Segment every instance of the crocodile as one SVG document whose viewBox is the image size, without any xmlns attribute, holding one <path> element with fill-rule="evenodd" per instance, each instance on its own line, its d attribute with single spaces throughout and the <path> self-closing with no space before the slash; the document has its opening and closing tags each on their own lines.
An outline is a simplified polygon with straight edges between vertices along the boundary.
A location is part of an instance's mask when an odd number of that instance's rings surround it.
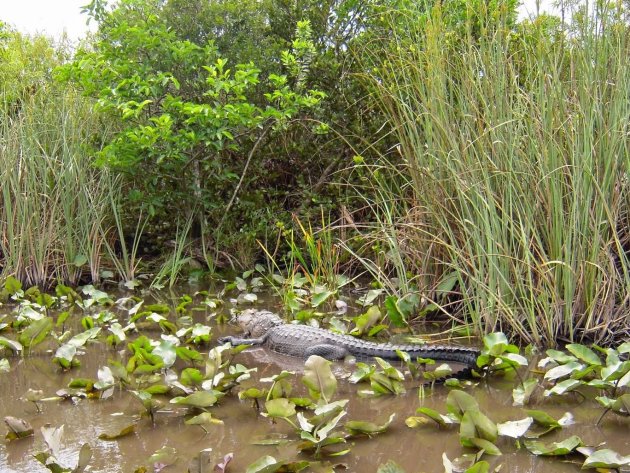
<svg viewBox="0 0 630 473">
<path fill-rule="evenodd" d="M 248 309 L 238 314 L 236 321 L 248 338 L 229 336 L 219 338 L 219 343 L 229 343 L 233 346 L 242 345 L 264 345 L 276 352 L 287 355 L 306 358 L 312 355 L 318 355 L 329 360 L 339 360 L 351 356 L 360 359 L 378 357 L 388 360 L 400 360 L 397 351 L 406 352 L 412 357 L 418 357 L 447 362 L 453 362 L 465 365 L 467 368 L 461 373 L 468 372 L 475 367 L 480 351 L 474 348 L 450 345 L 424 345 L 381 343 L 363 340 L 347 335 L 338 334 L 325 329 L 305 325 L 287 324 L 276 314 L 264 310 Z"/>
</svg>

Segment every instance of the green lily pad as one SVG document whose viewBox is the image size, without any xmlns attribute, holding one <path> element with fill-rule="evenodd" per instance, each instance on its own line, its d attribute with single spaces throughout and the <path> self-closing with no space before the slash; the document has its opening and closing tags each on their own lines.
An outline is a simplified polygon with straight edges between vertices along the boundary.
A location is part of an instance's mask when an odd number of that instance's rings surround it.
<svg viewBox="0 0 630 473">
<path fill-rule="evenodd" d="M 174 398 L 170 400 L 170 403 L 191 406 L 191 407 L 204 408 L 209 407 L 215 404 L 218 400 L 217 396 L 213 392 L 207 391 L 198 391 L 184 397 L 180 396 Z"/>
<path fill-rule="evenodd" d="M 115 440 L 122 437 L 132 434 L 135 430 L 136 424 L 132 423 L 132 424 L 128 425 L 117 431 L 111 432 L 104 432 L 97 437 L 102 440 Z"/>
<path fill-rule="evenodd" d="M 266 414 L 270 417 L 274 418 L 275 417 L 284 418 L 293 416 L 296 412 L 295 410 L 295 406 L 292 402 L 285 398 L 280 398 L 276 399 L 269 400 L 265 402 Z"/>
<path fill-rule="evenodd" d="M 0 346 L 4 346 L 16 353 L 20 352 L 23 348 L 22 344 L 20 342 L 6 338 L 2 336 L 0 336 Z"/>
<path fill-rule="evenodd" d="M 523 406 L 528 403 L 531 396 L 535 390 L 538 385 L 538 382 L 535 378 L 531 378 L 526 380 L 520 385 L 513 389 L 512 395 L 513 399 L 513 406 Z"/>
<path fill-rule="evenodd" d="M 479 406 L 476 400 L 469 394 L 460 390 L 452 390 L 448 395 L 446 403 L 448 412 L 452 414 L 460 420 L 466 411 L 479 410 Z"/>
<path fill-rule="evenodd" d="M 304 375 L 302 381 L 307 387 L 311 396 L 315 399 L 322 398 L 325 402 L 329 402 L 337 390 L 337 381 L 330 368 L 331 362 L 317 355 L 311 355 L 305 363 Z"/>
<path fill-rule="evenodd" d="M 5 423 L 9 429 L 9 431 L 5 437 L 8 440 L 12 440 L 24 438 L 34 435 L 34 430 L 30 423 L 24 419 L 18 418 L 11 416 L 7 416 L 3 419 Z"/>
<path fill-rule="evenodd" d="M 225 423 L 221 420 L 213 417 L 211 413 L 207 412 L 204 412 L 185 421 L 185 425 L 222 425 Z"/>
<path fill-rule="evenodd" d="M 372 422 L 358 421 L 350 421 L 345 424 L 345 428 L 353 435 L 357 435 L 362 434 L 370 436 L 380 433 L 385 432 L 395 417 L 395 413 L 390 415 L 390 416 L 388 421 L 381 425 L 378 425 Z"/>
<path fill-rule="evenodd" d="M 390 460 L 385 464 L 383 464 L 378 467 L 377 472 L 378 473 L 405 473 L 405 470 L 392 460 Z"/>
<path fill-rule="evenodd" d="M 568 363 L 554 367 L 549 370 L 545 373 L 544 378 L 549 380 L 553 380 L 561 378 L 572 375 L 575 372 L 582 370 L 585 366 L 577 361 L 573 361 Z"/>
<path fill-rule="evenodd" d="M 591 468 L 617 468 L 630 465 L 630 456 L 623 456 L 613 450 L 607 449 L 601 449 L 603 450 L 598 450 L 588 456 L 582 466 L 582 469 Z"/>
<path fill-rule="evenodd" d="M 568 344 L 565 348 L 574 355 L 574 356 L 590 365 L 602 366 L 602 361 L 598 355 L 594 351 L 587 347 L 583 345 L 577 344 Z"/>
<path fill-rule="evenodd" d="M 574 435 L 562 441 L 549 444 L 545 444 L 539 441 L 527 440 L 524 443 L 526 448 L 533 454 L 543 456 L 559 456 L 566 455 L 572 452 L 577 448 L 583 445 L 582 441 L 579 436 Z"/>
</svg>

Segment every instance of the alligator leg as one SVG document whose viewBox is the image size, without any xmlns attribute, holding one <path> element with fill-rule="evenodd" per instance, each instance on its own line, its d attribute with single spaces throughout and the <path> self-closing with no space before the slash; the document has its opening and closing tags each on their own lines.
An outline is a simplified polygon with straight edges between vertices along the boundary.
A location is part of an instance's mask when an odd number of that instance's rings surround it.
<svg viewBox="0 0 630 473">
<path fill-rule="evenodd" d="M 343 359 L 350 354 L 346 349 L 340 346 L 327 344 L 320 344 L 318 345 L 314 345 L 305 349 L 305 357 L 307 358 L 312 355 L 316 355 L 320 356 L 329 360 L 338 360 Z"/>
<path fill-rule="evenodd" d="M 266 335 L 258 338 L 240 338 L 232 336 L 227 336 L 219 338 L 218 341 L 220 344 L 229 343 L 233 346 L 244 345 L 261 345 L 266 341 Z"/>
</svg>

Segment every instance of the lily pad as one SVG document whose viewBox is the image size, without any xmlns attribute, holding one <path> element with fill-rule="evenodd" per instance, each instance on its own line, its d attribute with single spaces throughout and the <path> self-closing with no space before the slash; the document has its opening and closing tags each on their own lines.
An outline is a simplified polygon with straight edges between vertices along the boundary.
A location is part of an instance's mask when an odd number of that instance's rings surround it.
<svg viewBox="0 0 630 473">
<path fill-rule="evenodd" d="M 187 425 L 223 425 L 223 420 L 214 418 L 209 412 L 203 412 L 197 416 L 192 417 L 184 422 Z"/>
<path fill-rule="evenodd" d="M 97 437 L 102 440 L 115 440 L 122 437 L 132 434 L 135 430 L 136 424 L 132 423 L 132 424 L 128 425 L 117 431 L 111 432 L 104 432 Z"/>
<path fill-rule="evenodd" d="M 405 473 L 405 470 L 392 460 L 390 460 L 385 464 L 383 464 L 378 467 L 377 472 L 378 473 Z"/>
<path fill-rule="evenodd" d="M 268 416 L 273 418 L 277 417 L 282 418 L 286 418 L 295 415 L 295 406 L 292 402 L 285 398 L 279 398 L 266 401 L 265 405 Z"/>
<path fill-rule="evenodd" d="M 19 353 L 23 348 L 22 344 L 20 342 L 6 338 L 2 336 L 0 336 L 0 346 L 4 346 L 16 353 Z"/>
<path fill-rule="evenodd" d="M 526 380 L 519 386 L 513 389 L 512 395 L 513 399 L 513 406 L 522 406 L 528 403 L 531 396 L 535 390 L 538 385 L 538 380 L 531 378 Z"/>
<path fill-rule="evenodd" d="M 562 441 L 549 444 L 545 444 L 539 441 L 527 440 L 524 443 L 526 448 L 533 454 L 543 456 L 561 456 L 566 455 L 572 452 L 577 448 L 583 445 L 582 441 L 579 436 L 574 435 Z"/>
<path fill-rule="evenodd" d="M 479 406 L 476 400 L 469 394 L 460 390 L 452 390 L 448 395 L 446 403 L 449 412 L 459 419 L 461 419 L 463 415 L 466 411 L 479 410 Z"/>
<path fill-rule="evenodd" d="M 12 440 L 24 438 L 34 435 L 34 430 L 30 423 L 23 419 L 10 416 L 7 416 L 3 419 L 9 430 L 5 437 L 8 440 Z"/>
<path fill-rule="evenodd" d="M 590 365 L 602 366 L 602 361 L 598 355 L 594 351 L 587 347 L 583 345 L 577 344 L 568 344 L 565 348 L 576 357 Z"/>
<path fill-rule="evenodd" d="M 498 434 L 501 436 L 505 436 L 515 438 L 519 438 L 523 436 L 527 431 L 534 421 L 532 417 L 527 417 L 520 420 L 512 421 L 508 421 L 504 423 L 497 424 Z"/>
<path fill-rule="evenodd" d="M 337 389 L 337 381 L 330 368 L 331 362 L 317 355 L 311 355 L 305 363 L 304 375 L 302 381 L 307 387 L 311 395 L 314 399 L 322 399 L 327 403 L 333 396 Z"/>
<path fill-rule="evenodd" d="M 203 408 L 209 407 L 215 404 L 218 399 L 214 392 L 208 391 L 198 391 L 184 397 L 180 396 L 174 398 L 170 400 L 170 403 L 175 404 L 187 405 L 192 407 Z"/>
<path fill-rule="evenodd" d="M 381 425 L 378 425 L 372 422 L 358 421 L 350 421 L 345 424 L 345 428 L 353 435 L 357 435 L 361 434 L 371 436 L 380 433 L 385 432 L 395 417 L 395 413 L 392 413 L 389 418 L 388 421 Z"/>
<path fill-rule="evenodd" d="M 274 457 L 268 456 L 264 456 L 248 466 L 245 473 L 273 473 L 281 470 L 288 472 L 298 472 L 303 470 L 309 466 L 312 463 L 308 461 L 299 461 L 295 462 L 287 461 L 277 461 Z"/>
<path fill-rule="evenodd" d="M 630 456 L 623 456 L 613 450 L 607 449 L 601 449 L 603 450 L 598 450 L 588 456 L 582 466 L 582 469 L 591 468 L 617 468 L 630 465 Z"/>
</svg>

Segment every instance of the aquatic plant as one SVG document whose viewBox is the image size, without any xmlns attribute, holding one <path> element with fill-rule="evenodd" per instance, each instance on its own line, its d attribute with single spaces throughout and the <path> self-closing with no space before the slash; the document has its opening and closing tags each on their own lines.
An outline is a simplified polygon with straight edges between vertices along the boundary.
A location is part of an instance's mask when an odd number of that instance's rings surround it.
<svg viewBox="0 0 630 473">
<path fill-rule="evenodd" d="M 484 6 L 470 0 L 461 11 L 423 2 L 384 13 L 389 35 L 379 39 L 384 48 L 366 48 L 366 68 L 398 145 L 373 165 L 359 157 L 355 167 L 364 179 L 357 189 L 367 208 L 374 212 L 374 232 L 361 231 L 365 251 L 355 251 L 369 271 L 392 293 L 400 297 L 416 290 L 426 301 L 436 301 L 435 288 L 448 277 L 455 277 L 448 303 L 441 312 L 459 321 L 470 321 L 478 334 L 502 330 L 528 343 L 553 345 L 558 339 L 608 341 L 628 330 L 626 289 L 629 285 L 628 240 L 628 144 L 630 72 L 627 27 L 627 8 L 620 3 L 581 4 L 565 14 L 575 20 L 564 25 L 559 19 L 545 15 L 516 24 L 511 2 L 497 2 Z M 370 258 L 369 247 L 381 248 Z"/>
</svg>

